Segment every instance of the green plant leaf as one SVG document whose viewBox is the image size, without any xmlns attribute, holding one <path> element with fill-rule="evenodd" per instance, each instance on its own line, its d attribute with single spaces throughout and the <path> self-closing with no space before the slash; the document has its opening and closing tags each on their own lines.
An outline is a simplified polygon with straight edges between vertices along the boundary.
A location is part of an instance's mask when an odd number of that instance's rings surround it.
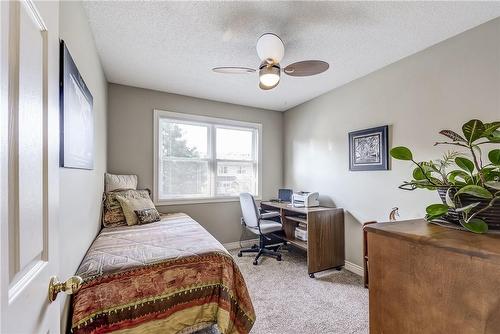
<svg viewBox="0 0 500 334">
<path fill-rule="evenodd" d="M 440 217 L 444 215 L 448 212 L 448 206 L 444 204 L 433 204 L 428 206 L 427 205 L 426 212 L 429 217 L 436 218 Z"/>
<path fill-rule="evenodd" d="M 463 212 L 468 213 L 475 207 L 481 203 L 479 202 L 474 202 L 476 203 L 472 203 L 466 206 L 460 207 L 461 208 L 456 208 L 455 211 L 459 212 Z"/>
<path fill-rule="evenodd" d="M 500 128 L 500 122 L 496 121 L 498 122 L 486 123 L 484 123 L 484 128 L 483 137 L 487 137 L 486 138 L 499 128 Z"/>
<path fill-rule="evenodd" d="M 488 157 L 491 162 L 495 165 L 500 165 L 500 149 L 494 149 L 488 153 Z"/>
<path fill-rule="evenodd" d="M 433 166 L 432 162 L 428 163 L 429 162 L 422 162 L 418 164 L 420 167 L 417 166 L 413 171 L 412 175 L 415 180 L 425 180 L 429 178 L 431 178 L 432 171 L 437 169 Z"/>
<path fill-rule="evenodd" d="M 391 149 L 390 151 L 390 155 L 394 158 L 400 160 L 412 160 L 413 158 L 412 153 L 407 147 L 399 146 L 401 147 L 396 147 Z"/>
<path fill-rule="evenodd" d="M 451 130 L 443 130 L 438 133 L 442 135 L 443 135 L 457 142 L 466 142 L 468 141 L 459 134 Z"/>
<path fill-rule="evenodd" d="M 462 126 L 462 129 L 463 133 L 469 144 L 473 143 L 477 139 L 481 138 L 485 130 L 484 124 L 479 120 L 475 119 L 469 121 Z"/>
<path fill-rule="evenodd" d="M 475 185 L 466 185 L 466 186 L 462 188 L 457 192 L 455 196 L 462 194 L 468 194 L 479 198 L 490 199 L 494 196 L 488 191 L 488 190 L 483 187 Z"/>
<path fill-rule="evenodd" d="M 413 175 L 414 180 L 425 180 L 426 178 L 424 173 L 423 173 L 421 168 L 417 167 L 413 170 L 412 176 Z"/>
<path fill-rule="evenodd" d="M 427 215 L 423 218 L 426 218 L 424 219 L 430 222 L 434 220 L 438 219 L 442 217 L 442 215 L 436 216 Z"/>
<path fill-rule="evenodd" d="M 462 157 L 456 157 L 455 160 L 456 165 L 464 170 L 469 171 L 467 172 L 472 173 L 474 170 L 474 163 L 470 160 L 466 158 Z"/>
<path fill-rule="evenodd" d="M 411 184 L 413 189 L 412 190 L 416 188 L 432 190 L 437 190 L 436 185 L 433 185 L 429 180 L 425 179 L 422 180 L 411 180 L 413 181 L 408 184 Z M 440 183 L 439 180 L 437 180 L 439 183 L 435 182 L 436 184 L 440 185 Z M 406 189 L 406 187 L 403 187 L 403 189 Z"/>
<path fill-rule="evenodd" d="M 435 187 L 436 186 L 442 186 L 443 184 L 444 183 L 440 180 L 434 177 L 430 177 L 428 178 L 432 181 L 431 185 Z M 432 184 L 433 183 L 435 184 Z"/>
<path fill-rule="evenodd" d="M 448 181 L 453 184 L 455 184 L 460 181 L 457 181 L 456 178 L 459 177 L 463 179 L 463 181 L 467 181 L 466 180 L 471 177 L 465 172 L 461 170 L 454 170 L 449 173 L 448 174 Z"/>
<path fill-rule="evenodd" d="M 493 189 L 498 190 L 500 190 L 500 182 L 498 181 L 487 181 L 489 182 L 485 182 L 485 186 L 486 186 Z"/>
<path fill-rule="evenodd" d="M 465 228 L 470 231 L 476 233 L 486 233 L 488 230 L 488 225 L 481 219 L 477 218 L 473 218 L 466 222 L 460 219 L 460 224 Z"/>
<path fill-rule="evenodd" d="M 422 162 L 420 162 L 420 166 L 427 172 L 431 172 L 434 171 L 439 172 L 439 170 L 435 162 L 433 161 L 428 161 L 430 162 L 424 161 Z"/>
<path fill-rule="evenodd" d="M 495 143 L 500 143 L 500 130 L 495 130 L 490 135 L 489 134 L 487 138 L 490 142 Z"/>
<path fill-rule="evenodd" d="M 482 169 L 482 171 L 484 179 L 486 182 L 491 181 L 495 181 L 500 180 L 500 170 L 495 167 L 494 168 L 490 167 L 486 167 Z"/>
<path fill-rule="evenodd" d="M 450 207 L 455 208 L 455 204 L 451 196 L 451 189 L 453 188 L 448 188 L 445 196 L 445 200 L 446 204 Z"/>
</svg>

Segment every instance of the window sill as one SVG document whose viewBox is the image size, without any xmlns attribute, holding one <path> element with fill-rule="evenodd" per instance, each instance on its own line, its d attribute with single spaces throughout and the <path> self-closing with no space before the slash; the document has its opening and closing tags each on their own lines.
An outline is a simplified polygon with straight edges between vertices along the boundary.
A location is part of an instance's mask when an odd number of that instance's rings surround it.
<svg viewBox="0 0 500 334">
<path fill-rule="evenodd" d="M 182 205 L 203 204 L 216 203 L 239 202 L 239 197 L 225 197 L 223 198 L 210 198 L 188 199 L 165 200 L 158 200 L 160 201 L 155 200 L 154 203 L 157 206 L 161 206 Z M 260 197 L 255 197 L 255 200 L 260 201 L 262 197 L 258 196 Z"/>
</svg>

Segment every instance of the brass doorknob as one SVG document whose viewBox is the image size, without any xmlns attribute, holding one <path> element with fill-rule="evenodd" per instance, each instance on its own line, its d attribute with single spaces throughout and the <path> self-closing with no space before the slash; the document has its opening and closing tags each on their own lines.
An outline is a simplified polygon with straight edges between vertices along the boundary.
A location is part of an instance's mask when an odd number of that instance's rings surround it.
<svg viewBox="0 0 500 334">
<path fill-rule="evenodd" d="M 83 282 L 82 278 L 78 276 L 73 276 L 69 278 L 64 282 L 59 282 L 57 276 L 52 276 L 49 283 L 48 295 L 49 303 L 55 300 L 59 292 L 63 292 L 69 295 L 76 293 L 80 288 Z"/>
</svg>

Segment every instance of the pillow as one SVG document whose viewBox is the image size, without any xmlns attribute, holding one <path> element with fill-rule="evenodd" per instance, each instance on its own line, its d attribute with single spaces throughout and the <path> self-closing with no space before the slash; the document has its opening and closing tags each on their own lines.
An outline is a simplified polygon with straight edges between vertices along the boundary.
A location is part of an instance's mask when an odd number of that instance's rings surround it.
<svg viewBox="0 0 500 334">
<path fill-rule="evenodd" d="M 137 175 L 118 175 L 107 173 L 105 175 L 105 192 L 108 192 L 116 190 L 133 189 L 137 189 L 137 185 L 138 181 Z"/>
<path fill-rule="evenodd" d="M 120 190 L 109 192 L 104 194 L 103 223 L 104 227 L 110 227 L 127 226 L 127 222 L 120 203 L 116 197 L 121 196 L 127 198 L 150 198 L 150 191 L 146 189 L 144 190 Z"/>
<path fill-rule="evenodd" d="M 135 198 L 127 198 L 120 195 L 116 196 L 116 199 L 120 202 L 126 221 L 129 226 L 138 224 L 137 216 L 135 212 L 136 210 L 151 209 L 155 209 L 154 205 L 150 198 L 141 198 L 143 197 Z"/>
<path fill-rule="evenodd" d="M 137 221 L 139 225 L 151 223 L 156 222 L 161 220 L 160 215 L 156 208 L 149 208 L 151 209 L 134 210 L 135 213 L 137 217 Z"/>
</svg>

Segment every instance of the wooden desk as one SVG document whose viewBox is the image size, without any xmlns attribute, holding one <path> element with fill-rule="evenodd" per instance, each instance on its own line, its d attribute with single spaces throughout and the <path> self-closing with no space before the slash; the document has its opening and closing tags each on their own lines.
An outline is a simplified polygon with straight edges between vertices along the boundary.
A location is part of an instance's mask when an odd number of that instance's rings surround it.
<svg viewBox="0 0 500 334">
<path fill-rule="evenodd" d="M 289 203 L 265 202 L 261 202 L 262 209 L 270 211 L 280 211 L 283 226 L 288 243 L 303 250 L 307 251 L 308 272 L 310 277 L 314 278 L 314 273 L 325 270 L 335 268 L 339 270 L 345 263 L 344 221 L 344 214 L 343 209 L 335 208 L 318 207 L 306 208 L 298 208 L 290 206 Z M 295 238 L 295 228 L 299 223 L 303 223 L 307 225 L 308 243 Z"/>
<path fill-rule="evenodd" d="M 423 220 L 402 221 L 404 222 L 371 224 L 366 226 L 369 261 L 368 269 L 370 279 L 369 284 L 370 334 L 468 333 L 500 333 L 500 235 L 494 234 L 480 235 L 429 224 Z"/>
</svg>

